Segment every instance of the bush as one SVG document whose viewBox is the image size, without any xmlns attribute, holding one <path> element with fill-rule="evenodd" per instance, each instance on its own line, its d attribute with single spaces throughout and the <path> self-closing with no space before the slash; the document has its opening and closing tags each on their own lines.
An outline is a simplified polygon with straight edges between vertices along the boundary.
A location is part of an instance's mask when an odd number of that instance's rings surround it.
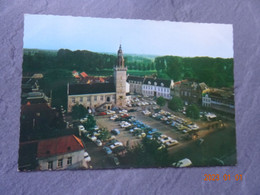
<svg viewBox="0 0 260 195">
<path fill-rule="evenodd" d="M 88 114 L 88 110 L 82 105 L 77 104 L 72 107 L 72 111 L 71 115 L 72 113 L 72 118 L 75 119 L 79 119 L 83 118 Z"/>
<path fill-rule="evenodd" d="M 166 101 L 163 97 L 159 97 L 159 99 L 158 97 L 156 101 L 159 106 L 164 106 L 166 102 Z"/>
<path fill-rule="evenodd" d="M 171 101 L 170 100 L 168 104 L 168 108 L 169 108 L 174 111 L 177 111 L 183 107 L 183 101 L 178 97 L 173 97 Z"/>
<path fill-rule="evenodd" d="M 93 129 L 96 125 L 96 121 L 92 115 L 88 115 L 88 118 L 87 116 L 88 120 L 84 123 L 83 122 L 83 126 L 84 126 L 86 130 Z"/>
<path fill-rule="evenodd" d="M 189 105 L 186 111 L 187 116 L 191 118 L 198 119 L 199 117 L 199 108 L 194 104 L 190 105 Z"/>
</svg>

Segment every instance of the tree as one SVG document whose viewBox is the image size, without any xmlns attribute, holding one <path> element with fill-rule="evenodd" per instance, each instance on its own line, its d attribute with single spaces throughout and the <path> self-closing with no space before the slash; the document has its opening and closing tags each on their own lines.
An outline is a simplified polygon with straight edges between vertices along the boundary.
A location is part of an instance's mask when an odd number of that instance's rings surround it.
<svg viewBox="0 0 260 195">
<path fill-rule="evenodd" d="M 83 122 L 83 126 L 84 126 L 86 130 L 93 129 L 96 125 L 96 121 L 92 115 L 88 115 L 87 119 L 88 119 L 84 124 Z"/>
<path fill-rule="evenodd" d="M 160 166 L 162 167 L 169 166 L 170 163 L 167 148 L 165 148 L 157 149 L 161 146 L 157 141 L 153 140 L 150 140 L 146 138 L 144 138 L 141 143 L 138 144 L 131 148 L 126 149 L 128 150 L 128 151 L 123 159 L 125 163 L 131 166 L 138 167 L 149 167 Z"/>
<path fill-rule="evenodd" d="M 103 141 L 107 140 L 110 136 L 110 134 L 108 130 L 106 129 L 102 129 L 101 133 L 100 131 L 99 139 L 102 141 Z"/>
<path fill-rule="evenodd" d="M 75 119 L 79 119 L 85 117 L 88 113 L 87 109 L 82 105 L 77 104 L 72 107 L 72 111 L 71 115 L 72 113 L 72 118 Z"/>
<path fill-rule="evenodd" d="M 156 101 L 159 106 L 164 106 L 166 102 L 166 100 L 164 98 L 160 96 L 159 99 L 158 97 Z"/>
<path fill-rule="evenodd" d="M 182 102 L 181 98 L 177 97 L 173 97 L 171 101 L 170 100 L 168 104 L 168 108 L 169 108 L 174 111 L 177 111 L 183 107 L 183 100 Z"/>
<path fill-rule="evenodd" d="M 199 108 L 194 104 L 190 105 L 189 105 L 186 111 L 188 117 L 195 118 L 193 119 L 198 119 L 199 117 Z"/>
</svg>

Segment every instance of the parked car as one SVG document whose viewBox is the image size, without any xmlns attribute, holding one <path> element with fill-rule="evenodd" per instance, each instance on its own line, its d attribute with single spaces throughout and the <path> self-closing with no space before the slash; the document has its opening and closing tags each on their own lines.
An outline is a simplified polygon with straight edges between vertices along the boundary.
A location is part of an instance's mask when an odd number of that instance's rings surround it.
<svg viewBox="0 0 260 195">
<path fill-rule="evenodd" d="M 85 129 L 83 125 L 79 125 L 78 127 L 79 131 L 84 131 Z"/>
<path fill-rule="evenodd" d="M 170 147 L 178 144 L 179 142 L 176 140 L 171 140 L 167 142 L 166 142 L 165 146 L 166 144 L 166 147 Z"/>
<path fill-rule="evenodd" d="M 118 115 L 114 114 L 116 115 L 111 116 L 110 119 L 113 120 L 117 119 L 118 117 Z"/>
<path fill-rule="evenodd" d="M 172 164 L 174 167 L 188 167 L 192 165 L 192 163 L 190 159 L 186 158 L 184 159 L 183 159 L 179 161 Z"/>
<path fill-rule="evenodd" d="M 81 121 L 79 122 L 83 123 L 87 121 L 89 119 L 86 117 L 79 120 Z"/>
<path fill-rule="evenodd" d="M 110 147 L 112 150 L 117 147 L 122 146 L 123 146 L 122 142 L 115 142 L 114 144 L 110 145 Z"/>
<path fill-rule="evenodd" d="M 109 155 L 110 154 L 112 154 L 112 150 L 108 147 L 104 146 L 106 147 L 103 147 L 103 149 L 105 152 L 105 153 Z"/>
<path fill-rule="evenodd" d="M 166 143 L 172 140 L 172 138 L 168 137 L 163 137 L 165 138 L 161 138 L 159 141 L 162 143 Z"/>
<path fill-rule="evenodd" d="M 90 140 L 94 141 L 98 140 L 96 139 L 98 138 L 93 135 L 92 137 L 89 133 L 87 136 Z"/>
<path fill-rule="evenodd" d="M 99 130 L 99 126 L 95 125 L 94 130 Z"/>
<path fill-rule="evenodd" d="M 117 138 L 113 135 L 106 140 L 110 141 L 115 139 Z"/>
<path fill-rule="evenodd" d="M 145 110 L 141 112 L 143 113 L 143 114 L 147 116 L 151 115 L 151 112 L 147 110 Z"/>
<path fill-rule="evenodd" d="M 107 115 L 107 113 L 105 112 L 101 112 L 97 115 L 102 116 Z"/>
<path fill-rule="evenodd" d="M 111 114 L 115 114 L 116 112 L 112 110 L 109 110 L 106 112 L 109 116 Z"/>
<path fill-rule="evenodd" d="M 111 129 L 111 133 L 115 135 L 119 135 L 120 133 L 121 132 L 117 129 L 113 129 L 112 131 Z"/>
<path fill-rule="evenodd" d="M 104 145 L 108 147 L 109 147 L 109 146 L 114 144 L 115 143 L 119 141 L 115 139 L 113 139 L 111 140 Z"/>
<path fill-rule="evenodd" d="M 96 145 L 98 146 L 102 146 L 102 144 L 101 140 L 97 139 L 95 142 Z"/>
<path fill-rule="evenodd" d="M 84 154 L 84 158 L 86 162 L 90 162 L 91 160 L 91 158 L 87 152 L 85 150 Z"/>
<path fill-rule="evenodd" d="M 137 110 L 135 109 L 132 109 L 128 110 L 128 112 L 135 112 Z"/>
<path fill-rule="evenodd" d="M 124 109 L 125 110 L 120 110 L 119 112 L 120 114 L 125 113 L 129 112 L 128 111 Z"/>
<path fill-rule="evenodd" d="M 113 156 L 112 158 L 111 156 L 111 159 L 114 164 L 118 166 L 119 164 L 120 166 L 120 163 L 118 159 L 118 158 Z"/>
</svg>

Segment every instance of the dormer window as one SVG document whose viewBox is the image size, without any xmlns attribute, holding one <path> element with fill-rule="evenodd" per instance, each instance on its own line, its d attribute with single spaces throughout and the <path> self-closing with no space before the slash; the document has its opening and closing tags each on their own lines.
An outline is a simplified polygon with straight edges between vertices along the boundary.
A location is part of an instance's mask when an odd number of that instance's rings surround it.
<svg viewBox="0 0 260 195">
<path fill-rule="evenodd" d="M 164 86 L 163 82 L 162 84 L 161 82 L 161 86 Z"/>
<path fill-rule="evenodd" d="M 154 85 L 157 86 L 157 82 L 154 82 Z"/>
<path fill-rule="evenodd" d="M 148 84 L 151 85 L 151 82 L 149 81 L 148 80 Z"/>
</svg>

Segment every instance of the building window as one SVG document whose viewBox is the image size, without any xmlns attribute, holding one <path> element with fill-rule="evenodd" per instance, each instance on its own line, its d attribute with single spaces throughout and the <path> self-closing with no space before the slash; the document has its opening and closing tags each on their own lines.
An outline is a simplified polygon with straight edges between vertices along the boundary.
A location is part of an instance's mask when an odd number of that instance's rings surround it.
<svg viewBox="0 0 260 195">
<path fill-rule="evenodd" d="M 58 162 L 58 168 L 62 168 L 63 166 L 63 159 L 59 159 Z"/>
<path fill-rule="evenodd" d="M 91 97 L 89 95 L 87 98 L 87 101 L 91 102 L 89 101 L 91 101 Z"/>
<path fill-rule="evenodd" d="M 80 102 L 83 102 L 83 97 L 80 97 Z"/>
<path fill-rule="evenodd" d="M 97 101 L 97 96 L 94 96 L 94 101 Z"/>
<path fill-rule="evenodd" d="M 73 96 L 72 101 L 72 103 L 75 103 L 75 98 Z"/>
<path fill-rule="evenodd" d="M 49 161 L 48 164 L 48 169 L 51 170 L 53 169 L 53 161 Z"/>
<path fill-rule="evenodd" d="M 68 157 L 67 161 L 67 165 L 71 165 L 72 163 L 72 157 Z"/>
<path fill-rule="evenodd" d="M 103 101 L 103 96 L 100 96 L 100 100 Z"/>
</svg>

